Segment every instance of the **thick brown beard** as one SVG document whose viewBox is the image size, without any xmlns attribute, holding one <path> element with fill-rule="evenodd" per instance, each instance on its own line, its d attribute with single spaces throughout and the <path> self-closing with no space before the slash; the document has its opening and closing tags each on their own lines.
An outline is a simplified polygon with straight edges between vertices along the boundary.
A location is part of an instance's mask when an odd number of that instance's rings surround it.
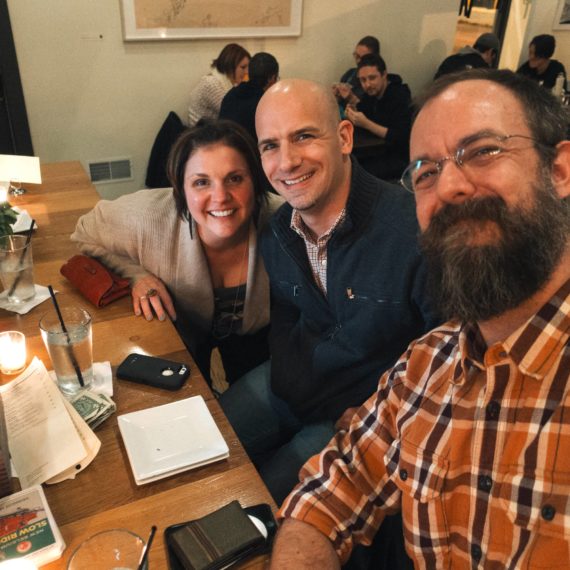
<svg viewBox="0 0 570 570">
<path fill-rule="evenodd" d="M 457 318 L 464 322 L 474 322 L 487 320 L 519 305 L 542 288 L 560 261 L 568 243 L 570 231 L 570 209 L 568 200 L 562 200 L 556 194 L 548 174 L 542 173 L 539 177 L 539 184 L 534 185 L 534 203 L 531 208 L 509 209 L 501 198 L 493 197 L 471 200 L 459 205 L 446 205 L 433 217 L 428 228 L 421 238 L 421 245 L 427 260 L 429 269 L 428 283 L 430 292 L 444 318 Z M 460 224 L 466 220 L 491 222 L 497 225 L 498 235 L 492 244 L 470 246 L 467 229 L 473 224 Z"/>
</svg>

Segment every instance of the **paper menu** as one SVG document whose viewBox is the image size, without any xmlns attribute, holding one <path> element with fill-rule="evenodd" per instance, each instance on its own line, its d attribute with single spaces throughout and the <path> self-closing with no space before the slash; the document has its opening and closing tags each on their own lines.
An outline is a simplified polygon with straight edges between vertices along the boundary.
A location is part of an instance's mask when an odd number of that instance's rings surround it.
<svg viewBox="0 0 570 570">
<path fill-rule="evenodd" d="M 0 394 L 4 408 L 10 453 L 23 490 L 51 479 L 62 480 L 58 476 L 73 468 L 68 476 L 74 476 L 82 469 L 75 469 L 76 464 L 86 467 L 95 456 L 100 446 L 100 442 L 83 420 L 78 415 L 72 418 L 57 387 L 50 378 L 44 365 L 39 359 L 35 358 L 26 370 L 10 383 L 0 387 Z"/>
<path fill-rule="evenodd" d="M 72 464 L 69 468 L 59 473 L 45 482 L 48 484 L 52 484 L 60 482 L 67 479 L 72 479 L 87 466 L 88 466 L 97 454 L 101 446 L 101 442 L 69 401 L 62 397 L 62 400 L 82 442 L 86 454 L 80 462 Z"/>
</svg>

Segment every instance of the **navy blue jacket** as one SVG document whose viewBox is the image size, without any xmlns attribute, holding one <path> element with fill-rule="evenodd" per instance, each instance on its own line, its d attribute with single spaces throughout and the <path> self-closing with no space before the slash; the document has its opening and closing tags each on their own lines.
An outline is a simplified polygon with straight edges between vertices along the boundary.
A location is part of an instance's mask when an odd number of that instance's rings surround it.
<svg viewBox="0 0 570 570">
<path fill-rule="evenodd" d="M 220 119 L 227 119 L 232 120 L 243 126 L 252 136 L 255 142 L 257 139 L 255 125 L 255 115 L 258 103 L 264 93 L 263 89 L 249 82 L 243 82 L 228 91 L 222 101 L 219 116 Z"/>
<path fill-rule="evenodd" d="M 294 413 L 303 420 L 336 419 L 349 407 L 361 405 L 375 390 L 380 375 L 394 363 L 411 341 L 440 323 L 425 295 L 425 268 L 417 246 L 418 229 L 413 196 L 401 188 L 374 178 L 354 162 L 345 222 L 336 229 L 328 244 L 327 297 L 315 284 L 303 241 L 290 227 L 292 208 L 288 203 L 279 209 L 262 235 L 261 249 L 271 285 L 271 315 L 270 346 L 272 359 L 271 384 L 274 393 L 287 402 Z"/>
</svg>

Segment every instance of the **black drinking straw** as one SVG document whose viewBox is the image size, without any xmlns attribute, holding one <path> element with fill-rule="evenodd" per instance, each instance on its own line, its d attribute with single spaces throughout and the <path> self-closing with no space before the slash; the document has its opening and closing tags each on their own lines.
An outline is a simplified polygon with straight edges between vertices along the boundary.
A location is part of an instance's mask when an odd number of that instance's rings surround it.
<svg viewBox="0 0 570 570">
<path fill-rule="evenodd" d="M 156 525 L 152 525 L 149 537 L 143 551 L 140 562 L 136 570 L 143 570 L 148 556 L 153 539 L 157 529 Z"/>
<path fill-rule="evenodd" d="M 23 263 L 27 250 L 31 240 L 32 234 L 35 225 L 35 221 L 33 218 L 30 227 L 28 231 L 26 241 L 19 260 L 19 267 L 21 267 Z M 12 284 L 8 292 L 9 298 L 14 292 L 22 277 L 22 274 L 19 274 Z"/>
<path fill-rule="evenodd" d="M 74 353 L 73 348 L 69 334 L 66 327 L 58 304 L 52 286 L 48 284 L 48 289 L 61 325 L 63 332 L 65 333 L 68 345 L 67 345 L 69 357 L 71 361 L 73 367 L 77 376 L 81 387 L 84 387 L 84 380 L 78 363 Z"/>
</svg>

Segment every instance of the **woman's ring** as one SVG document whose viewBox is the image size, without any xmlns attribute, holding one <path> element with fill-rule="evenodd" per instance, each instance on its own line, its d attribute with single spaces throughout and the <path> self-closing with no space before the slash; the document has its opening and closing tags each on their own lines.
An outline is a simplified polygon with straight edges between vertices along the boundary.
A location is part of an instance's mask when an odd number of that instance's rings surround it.
<svg viewBox="0 0 570 570">
<path fill-rule="evenodd" d="M 158 293 L 157 289 L 151 288 L 146 292 L 146 297 L 153 297 L 157 295 Z"/>
</svg>

